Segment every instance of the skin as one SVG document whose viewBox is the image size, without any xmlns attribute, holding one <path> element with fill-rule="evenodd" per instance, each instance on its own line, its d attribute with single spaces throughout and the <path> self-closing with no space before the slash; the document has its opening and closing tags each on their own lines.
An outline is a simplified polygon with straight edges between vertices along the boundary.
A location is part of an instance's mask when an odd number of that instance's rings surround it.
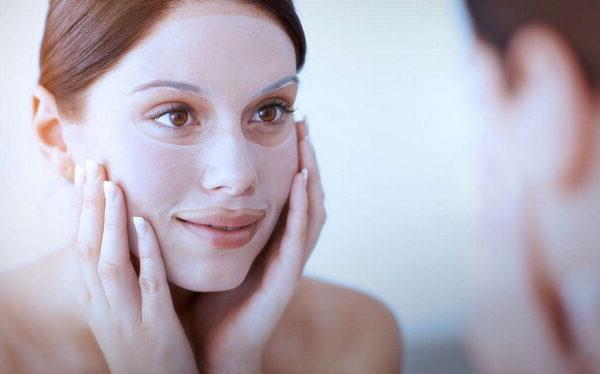
<svg viewBox="0 0 600 374">
<path fill-rule="evenodd" d="M 292 106 L 297 90 L 294 48 L 282 27 L 255 9 L 229 1 L 192 2 L 175 10 L 114 68 L 92 85 L 86 96 L 84 119 L 63 118 L 53 96 L 42 87 L 36 88 L 34 121 L 42 148 L 57 172 L 73 181 L 73 232 L 68 233 L 71 245 L 23 268 L 1 275 L 0 371 L 23 372 L 208 372 L 220 373 L 395 372 L 400 371 L 400 338 L 395 319 L 383 304 L 354 291 L 302 277 L 303 266 L 316 243 L 325 219 L 322 188 L 314 150 L 310 144 L 306 122 L 295 123 L 292 116 L 277 109 L 282 119 L 280 126 L 267 125 L 257 113 L 275 98 Z M 188 234 L 174 218 L 181 210 L 213 207 L 263 209 L 266 216 L 250 243 L 234 250 L 218 250 Z M 190 124 L 196 118 L 202 126 L 167 131 L 156 124 L 171 125 L 169 114 L 152 120 L 146 118 L 171 102 L 188 105 Z M 166 81 L 186 82 L 185 90 L 155 86 Z M 143 222 L 141 230 L 130 222 Z"/>
<path fill-rule="evenodd" d="M 474 52 L 474 62 L 481 78 L 478 83 L 485 115 L 480 147 L 482 204 L 481 217 L 481 235 L 483 251 L 479 252 L 477 282 L 480 291 L 473 311 L 468 344 L 473 363 L 479 371 L 488 373 L 600 373 L 600 279 L 597 269 L 600 264 L 600 237 L 597 229 L 600 195 L 600 159 L 597 151 L 600 138 L 600 107 L 597 93 L 586 80 L 572 48 L 558 32 L 544 25 L 530 25 L 521 29 L 513 38 L 505 57 L 485 41 L 479 39 Z M 508 77 L 503 64 L 509 64 L 516 74 Z"/>
</svg>

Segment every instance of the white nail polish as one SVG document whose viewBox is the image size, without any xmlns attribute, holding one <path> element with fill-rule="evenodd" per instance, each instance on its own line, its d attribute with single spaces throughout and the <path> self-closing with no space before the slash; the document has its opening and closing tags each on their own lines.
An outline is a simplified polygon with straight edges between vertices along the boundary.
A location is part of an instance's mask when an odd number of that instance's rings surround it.
<svg viewBox="0 0 600 374">
<path fill-rule="evenodd" d="M 304 169 L 302 169 L 301 173 L 305 186 L 307 185 L 308 179 L 308 171 L 305 167 Z"/>
<path fill-rule="evenodd" d="M 91 181 L 96 180 L 98 179 L 99 173 L 99 167 L 98 163 L 91 159 L 86 159 L 85 163 L 86 171 L 86 179 Z"/>
<path fill-rule="evenodd" d="M 85 179 L 85 173 L 84 169 L 79 165 L 75 165 L 74 176 L 74 182 L 76 187 L 80 187 L 84 183 Z"/>
<path fill-rule="evenodd" d="M 116 196 L 116 188 L 113 182 L 109 181 L 104 181 L 103 184 L 103 188 L 105 196 L 106 201 L 113 201 Z"/>
<path fill-rule="evenodd" d="M 140 237 L 146 234 L 147 230 L 146 224 L 145 220 L 141 217 L 133 217 L 133 222 L 137 233 L 139 237 Z"/>
</svg>

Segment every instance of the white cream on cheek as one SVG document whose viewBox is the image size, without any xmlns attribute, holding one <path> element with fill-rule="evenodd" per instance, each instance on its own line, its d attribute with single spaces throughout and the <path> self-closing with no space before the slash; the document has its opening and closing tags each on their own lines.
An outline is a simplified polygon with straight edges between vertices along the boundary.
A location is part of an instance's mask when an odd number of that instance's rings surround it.
<svg viewBox="0 0 600 374">
<path fill-rule="evenodd" d="M 279 145 L 264 147 L 249 140 L 241 129 L 240 115 L 259 90 L 283 77 L 295 74 L 295 56 L 293 46 L 284 31 L 270 21 L 253 17 L 213 15 L 169 21 L 155 30 L 151 36 L 122 60 L 121 64 L 102 78 L 91 89 L 88 104 L 89 123 L 83 125 L 89 153 L 82 157 L 94 157 L 105 163 L 112 179 L 123 187 L 127 198 L 129 215 L 142 215 L 151 222 L 158 234 L 170 279 L 182 287 L 198 291 L 226 289 L 239 284 L 253 261 L 268 239 L 289 193 L 291 181 L 297 170 L 297 146 L 294 131 Z M 164 143 L 140 134 L 131 120 L 131 99 L 127 96 L 133 87 L 153 79 L 170 79 L 194 83 L 207 89 L 207 95 L 220 119 L 227 118 L 227 129 L 220 128 L 200 144 L 186 146 Z M 253 241 L 244 249 L 225 253 L 199 247 L 181 235 L 171 217 L 176 210 L 202 208 L 226 203 L 234 208 L 259 207 L 268 208 L 269 214 Z M 207 171 L 223 181 L 234 180 L 242 174 L 255 175 L 256 185 L 252 194 L 237 196 L 206 190 Z"/>
</svg>

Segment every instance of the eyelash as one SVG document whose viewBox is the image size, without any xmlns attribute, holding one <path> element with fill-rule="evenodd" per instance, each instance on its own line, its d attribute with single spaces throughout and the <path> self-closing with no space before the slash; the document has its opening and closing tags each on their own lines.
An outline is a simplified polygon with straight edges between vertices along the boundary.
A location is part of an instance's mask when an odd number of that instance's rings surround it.
<svg viewBox="0 0 600 374">
<path fill-rule="evenodd" d="M 158 113 L 147 116 L 146 119 L 154 121 L 155 125 L 161 128 L 164 128 L 168 130 L 174 131 L 178 131 L 189 127 L 198 125 L 198 121 L 196 120 L 190 125 L 178 126 L 180 127 L 174 126 L 168 126 L 156 121 L 159 118 L 167 114 L 174 112 L 180 111 L 184 111 L 191 115 L 194 119 L 194 114 L 192 109 L 189 106 L 181 104 L 169 104 L 169 106 L 159 111 Z"/>
<path fill-rule="evenodd" d="M 288 102 L 281 98 L 274 98 L 268 100 L 264 102 L 254 111 L 253 115 L 265 108 L 273 107 L 281 109 L 285 114 L 290 114 L 295 113 L 296 109 L 293 105 L 288 103 Z M 284 121 L 281 120 L 276 122 L 262 122 L 267 126 L 282 126 Z"/>
<path fill-rule="evenodd" d="M 168 126 L 156 121 L 159 118 L 170 113 L 180 111 L 185 111 L 194 117 L 192 109 L 186 105 L 178 104 L 170 104 L 168 107 L 161 110 L 157 113 L 146 116 L 146 119 L 153 120 L 156 126 L 173 131 L 178 131 L 191 126 L 195 126 L 199 123 L 196 119 L 193 124 L 182 126 Z M 285 114 L 293 114 L 297 109 L 282 98 L 274 98 L 268 100 L 260 105 L 254 112 L 253 115 L 262 109 L 270 107 L 280 108 Z M 278 121 L 276 122 L 262 122 L 269 126 L 282 126 L 284 121 Z"/>
</svg>

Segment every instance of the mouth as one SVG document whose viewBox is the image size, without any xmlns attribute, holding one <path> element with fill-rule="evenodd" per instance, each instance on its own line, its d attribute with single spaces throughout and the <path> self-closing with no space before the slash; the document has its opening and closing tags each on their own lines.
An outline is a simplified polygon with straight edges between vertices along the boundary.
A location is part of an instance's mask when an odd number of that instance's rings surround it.
<svg viewBox="0 0 600 374">
<path fill-rule="evenodd" d="M 181 223 L 185 229 L 206 244 L 215 249 L 236 249 L 241 248 L 248 244 L 254 237 L 260 226 L 266 214 L 265 210 L 235 210 L 235 211 L 219 208 L 214 209 L 190 211 L 182 212 L 175 217 L 177 222 Z"/>
</svg>

